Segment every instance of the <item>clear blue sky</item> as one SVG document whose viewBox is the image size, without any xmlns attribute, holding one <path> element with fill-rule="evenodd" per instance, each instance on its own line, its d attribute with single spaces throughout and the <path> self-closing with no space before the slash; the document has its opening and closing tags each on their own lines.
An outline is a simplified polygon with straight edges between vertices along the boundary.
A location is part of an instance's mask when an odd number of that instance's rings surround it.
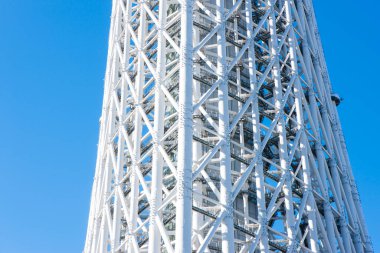
<svg viewBox="0 0 380 253">
<path fill-rule="evenodd" d="M 0 183 L 0 252 L 57 253 L 81 252 L 84 242 L 92 181 L 94 171 L 98 133 L 98 120 L 100 116 L 106 58 L 111 0 L 0 0 Z M 380 251 L 380 220 L 377 216 L 380 212 L 379 189 L 380 182 L 379 147 L 380 139 L 378 133 L 380 122 L 378 105 L 380 100 L 379 65 L 380 56 L 379 49 L 380 31 L 378 18 L 379 1 L 371 0 L 358 2 L 353 0 L 326 1 L 318 0 L 315 5 L 331 78 L 335 89 L 345 99 L 339 109 L 344 130 L 367 221 L 376 251 Z"/>
</svg>

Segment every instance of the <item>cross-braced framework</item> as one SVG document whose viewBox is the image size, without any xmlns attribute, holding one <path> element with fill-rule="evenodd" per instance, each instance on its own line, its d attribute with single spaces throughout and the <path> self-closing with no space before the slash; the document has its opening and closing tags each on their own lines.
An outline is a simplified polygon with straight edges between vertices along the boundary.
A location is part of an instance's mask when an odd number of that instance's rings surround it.
<svg viewBox="0 0 380 253">
<path fill-rule="evenodd" d="M 336 108 L 340 101 L 339 97 L 332 93 L 311 0 L 113 0 L 108 57 L 96 172 L 94 180 L 87 236 L 84 252 L 178 252 L 340 252 L 345 253 L 373 252 L 351 168 Z"/>
</svg>

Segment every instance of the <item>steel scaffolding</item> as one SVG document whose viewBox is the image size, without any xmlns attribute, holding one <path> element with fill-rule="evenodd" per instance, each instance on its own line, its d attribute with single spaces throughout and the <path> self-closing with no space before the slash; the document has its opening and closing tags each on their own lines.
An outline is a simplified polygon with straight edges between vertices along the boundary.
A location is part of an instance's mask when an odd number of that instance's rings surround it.
<svg viewBox="0 0 380 253">
<path fill-rule="evenodd" d="M 96 169 L 93 186 L 87 236 L 84 252 L 150 252 L 266 252 L 373 252 L 352 171 L 336 107 L 342 99 L 332 92 L 311 0 L 113 0 L 109 46 Z"/>
</svg>

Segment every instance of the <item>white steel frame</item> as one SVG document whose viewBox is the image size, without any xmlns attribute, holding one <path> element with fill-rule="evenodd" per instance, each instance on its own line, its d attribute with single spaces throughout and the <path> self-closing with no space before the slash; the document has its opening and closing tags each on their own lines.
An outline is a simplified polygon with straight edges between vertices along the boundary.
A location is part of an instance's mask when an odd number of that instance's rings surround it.
<svg viewBox="0 0 380 253">
<path fill-rule="evenodd" d="M 332 92 L 311 0 L 113 0 L 103 107 L 101 119 L 97 162 L 92 193 L 88 229 L 84 252 L 170 252 L 337 252 L 350 253 L 373 252 L 362 210 L 336 108 L 341 99 Z"/>
</svg>

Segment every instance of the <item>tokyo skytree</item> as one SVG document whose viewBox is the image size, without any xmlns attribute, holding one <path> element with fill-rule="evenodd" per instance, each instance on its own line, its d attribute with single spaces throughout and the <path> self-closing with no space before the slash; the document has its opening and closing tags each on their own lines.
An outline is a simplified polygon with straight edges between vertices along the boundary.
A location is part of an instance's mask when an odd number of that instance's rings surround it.
<svg viewBox="0 0 380 253">
<path fill-rule="evenodd" d="M 260 252 L 311 252 L 356 253 L 373 252 L 337 111 L 341 98 L 332 89 L 311 0 L 113 0 L 107 64 L 96 168 L 93 185 L 84 253 L 159 252 L 175 253 Z"/>
</svg>

